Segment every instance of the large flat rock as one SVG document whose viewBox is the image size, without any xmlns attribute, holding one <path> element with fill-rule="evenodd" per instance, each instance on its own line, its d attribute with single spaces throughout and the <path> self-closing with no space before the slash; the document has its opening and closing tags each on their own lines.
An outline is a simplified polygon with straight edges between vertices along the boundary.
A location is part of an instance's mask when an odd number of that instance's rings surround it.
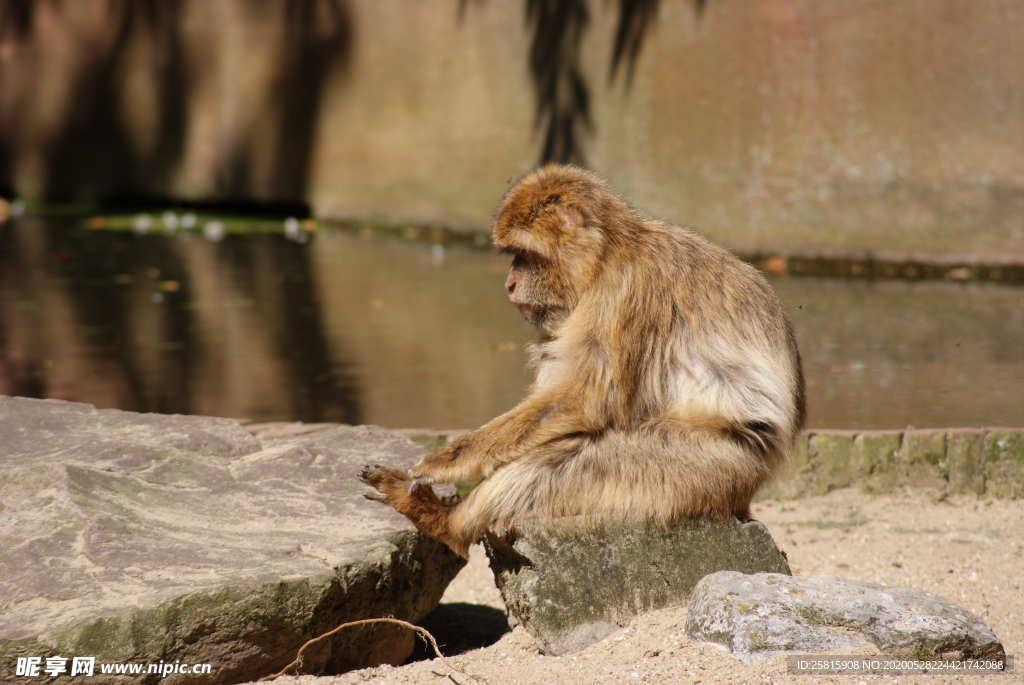
<svg viewBox="0 0 1024 685">
<path fill-rule="evenodd" d="M 791 573 L 785 556 L 775 544 L 766 528 L 757 521 L 733 521 L 687 520 L 672 528 L 613 526 L 597 529 L 574 529 L 571 522 L 557 530 L 522 531 L 505 539 L 488 535 L 485 544 L 495 578 L 510 615 L 510 623 L 522 625 L 535 639 L 540 649 L 548 654 L 558 655 L 578 651 L 610 634 L 639 614 L 672 605 L 685 605 L 695 584 L 707 574 L 724 569 L 751 572 Z"/>
<path fill-rule="evenodd" d="M 354 474 L 364 462 L 412 463 L 422 450 L 400 434 L 373 427 L 325 426 L 278 432 L 279 437 L 256 437 L 236 420 L 129 413 L 64 402 L 0 397 L 0 682 L 13 673 L 14 656 L 97 656 L 97 663 L 175 661 L 213 664 L 212 675 L 186 682 L 230 683 L 255 678 L 284 666 L 304 641 L 346 620 L 382 615 L 417 620 L 435 607 L 446 585 L 464 563 L 445 547 L 416 533 L 404 518 L 388 508 L 365 501 Z M 347 630 L 306 661 L 305 672 L 336 671 L 383 662 L 400 663 L 412 648 L 413 637 L 395 626 Z"/>
</svg>

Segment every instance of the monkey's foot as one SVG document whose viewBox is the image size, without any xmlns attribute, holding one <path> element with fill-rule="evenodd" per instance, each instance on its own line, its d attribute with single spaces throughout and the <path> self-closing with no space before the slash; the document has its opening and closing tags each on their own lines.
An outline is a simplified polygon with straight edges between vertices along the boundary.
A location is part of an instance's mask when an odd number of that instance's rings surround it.
<svg viewBox="0 0 1024 685">
<path fill-rule="evenodd" d="M 432 503 L 447 504 L 448 497 L 441 499 L 437 497 L 427 481 L 413 476 L 407 471 L 377 464 L 364 465 L 357 476 L 362 482 L 374 488 L 377 492 L 363 495 L 368 499 L 388 503 L 400 510 L 398 503 L 412 498 Z M 457 499 L 450 504 L 457 504 Z M 457 494 L 453 496 L 458 498 Z"/>
<path fill-rule="evenodd" d="M 454 552 L 466 557 L 469 541 L 457 540 L 451 536 L 448 525 L 449 514 L 454 505 L 437 497 L 430 485 L 424 483 L 403 470 L 375 464 L 363 466 L 357 477 L 364 483 L 374 488 L 376 492 L 363 495 L 369 499 L 386 503 L 405 516 L 421 531 L 448 545 Z"/>
</svg>

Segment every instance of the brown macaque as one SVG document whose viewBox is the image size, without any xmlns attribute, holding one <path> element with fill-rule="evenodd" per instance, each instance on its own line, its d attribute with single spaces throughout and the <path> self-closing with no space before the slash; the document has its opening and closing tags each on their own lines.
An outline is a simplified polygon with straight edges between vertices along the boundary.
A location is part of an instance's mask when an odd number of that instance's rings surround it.
<svg viewBox="0 0 1024 685">
<path fill-rule="evenodd" d="M 668 524 L 690 517 L 747 517 L 754 492 L 782 462 L 804 420 L 804 390 L 800 359 L 792 330 L 777 296 L 757 269 L 688 230 L 647 218 L 628 206 L 595 175 L 573 166 L 547 165 L 516 182 L 505 195 L 493 220 L 493 244 L 514 257 L 505 286 L 511 301 L 541 334 L 531 350 L 537 376 L 529 395 L 516 407 L 442 448 L 426 454 L 409 472 L 376 464 L 365 467 L 359 477 L 377 491 L 367 497 L 390 504 L 422 530 L 462 554 L 488 530 L 500 534 L 523 528 L 620 522 Z M 462 501 L 439 500 L 429 484 L 480 481 Z"/>
</svg>

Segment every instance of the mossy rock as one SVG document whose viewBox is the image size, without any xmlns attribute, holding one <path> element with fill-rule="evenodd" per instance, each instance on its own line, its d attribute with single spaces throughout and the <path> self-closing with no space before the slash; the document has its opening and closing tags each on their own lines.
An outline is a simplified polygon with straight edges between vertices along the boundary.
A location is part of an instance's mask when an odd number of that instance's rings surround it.
<svg viewBox="0 0 1024 685">
<path fill-rule="evenodd" d="M 729 568 L 746 573 L 761 572 L 791 573 L 784 553 L 778 549 L 765 527 L 757 521 L 733 521 L 689 520 L 671 528 L 629 526 L 575 529 L 570 521 L 554 530 L 521 532 L 511 537 L 486 536 L 485 544 L 495 578 L 514 624 L 520 624 L 534 636 L 543 652 L 556 655 L 577 651 L 599 640 L 642 613 L 669 606 L 685 604 L 695 584 L 708 573 Z"/>
<path fill-rule="evenodd" d="M 8 682 L 18 656 L 95 656 L 97 664 L 209 663 L 214 671 L 207 676 L 168 675 L 160 685 L 235 683 L 273 673 L 292 660 L 302 643 L 350 620 L 388 616 L 416 621 L 432 610 L 464 561 L 443 545 L 416 532 L 408 522 L 390 508 L 365 500 L 355 474 L 363 462 L 412 464 L 423 450 L 398 433 L 377 428 L 327 425 L 251 431 L 234 420 L 99 410 L 84 404 L 0 397 L 0 502 L 4 515 L 0 528 L 0 650 L 0 682 Z M 301 671 L 331 673 L 383 663 L 400 664 L 413 649 L 414 635 L 392 624 L 346 629 L 306 658 Z M 111 676 L 116 683 L 154 683 L 154 676 Z M 104 683 L 98 673 L 87 682 Z"/>
</svg>

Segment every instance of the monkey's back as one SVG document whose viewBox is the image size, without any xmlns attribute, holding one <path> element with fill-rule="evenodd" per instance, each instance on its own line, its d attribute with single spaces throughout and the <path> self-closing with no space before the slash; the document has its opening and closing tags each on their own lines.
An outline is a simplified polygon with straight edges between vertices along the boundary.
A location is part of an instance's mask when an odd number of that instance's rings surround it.
<svg viewBox="0 0 1024 685">
<path fill-rule="evenodd" d="M 802 370 L 792 330 L 777 294 L 759 270 L 689 229 L 647 220 L 643 272 L 650 283 L 641 288 L 649 293 L 649 307 L 660 309 L 671 324 L 656 329 L 665 333 L 660 341 L 648 341 L 649 358 L 660 367 L 657 374 L 666 380 L 662 404 L 666 416 L 701 424 L 720 422 L 738 426 L 754 426 L 770 436 L 775 448 L 769 457 L 777 460 L 800 428 L 804 419 Z"/>
</svg>

